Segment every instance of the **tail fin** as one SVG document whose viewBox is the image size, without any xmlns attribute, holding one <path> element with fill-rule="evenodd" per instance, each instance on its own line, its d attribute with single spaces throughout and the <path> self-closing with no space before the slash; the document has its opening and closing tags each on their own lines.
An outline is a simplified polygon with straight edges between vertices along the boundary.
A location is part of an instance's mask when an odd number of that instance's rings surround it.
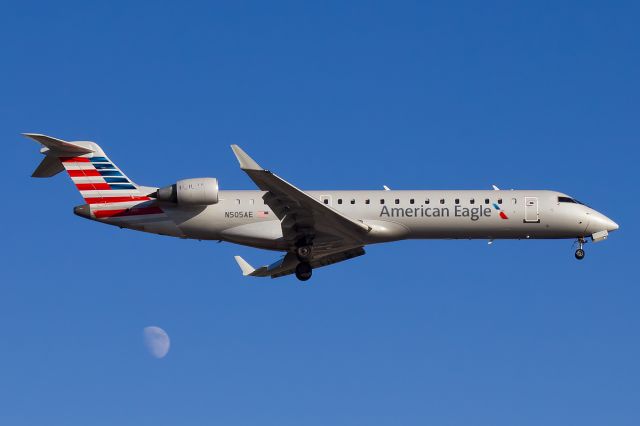
<svg viewBox="0 0 640 426">
<path fill-rule="evenodd" d="M 87 204 L 96 204 L 116 202 L 139 201 L 150 200 L 147 196 L 142 194 L 139 187 L 134 183 L 108 158 L 99 145 L 93 142 L 83 141 L 69 142 L 41 134 L 24 133 L 23 135 L 38 142 L 43 146 L 40 151 L 45 157 L 33 173 L 32 177 L 51 177 L 62 171 L 66 170 L 76 187 L 80 192 Z"/>
</svg>

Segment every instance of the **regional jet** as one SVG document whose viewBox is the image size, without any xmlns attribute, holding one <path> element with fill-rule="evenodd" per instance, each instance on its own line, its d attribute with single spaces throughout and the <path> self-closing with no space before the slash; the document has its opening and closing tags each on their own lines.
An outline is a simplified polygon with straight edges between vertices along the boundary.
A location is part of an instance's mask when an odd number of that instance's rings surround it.
<svg viewBox="0 0 640 426">
<path fill-rule="evenodd" d="M 610 232 L 618 229 L 618 224 L 567 194 L 548 190 L 500 190 L 494 186 L 492 190 L 389 190 L 336 190 L 304 191 L 262 167 L 237 145 L 231 147 L 242 169 L 256 185 L 259 190 L 219 190 L 217 178 L 186 178 L 164 187 L 149 187 L 136 184 L 124 174 L 96 143 L 85 141 L 67 141 L 40 134 L 25 133 L 25 136 L 38 142 L 45 157 L 33 173 L 33 177 L 50 177 L 65 170 L 86 202 L 74 208 L 74 213 L 84 218 L 122 228 L 187 239 L 222 241 L 285 253 L 271 265 L 254 268 L 240 256 L 234 257 L 244 276 L 275 278 L 293 274 L 301 281 L 310 279 L 313 270 L 365 254 L 365 245 L 409 239 L 483 239 L 491 242 L 498 239 L 575 239 L 578 245 L 575 255 L 577 259 L 585 258 L 584 245 L 589 237 L 593 242 L 604 241 Z"/>
</svg>

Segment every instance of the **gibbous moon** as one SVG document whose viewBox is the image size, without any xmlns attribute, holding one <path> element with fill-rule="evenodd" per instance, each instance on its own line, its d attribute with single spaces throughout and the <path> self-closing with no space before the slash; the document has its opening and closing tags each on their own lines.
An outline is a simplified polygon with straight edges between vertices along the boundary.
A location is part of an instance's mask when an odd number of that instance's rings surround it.
<svg viewBox="0 0 640 426">
<path fill-rule="evenodd" d="M 166 356 L 170 348 L 170 339 L 167 333 L 162 328 L 155 326 L 149 326 L 144 328 L 143 333 L 144 343 L 151 356 L 160 359 Z"/>
</svg>

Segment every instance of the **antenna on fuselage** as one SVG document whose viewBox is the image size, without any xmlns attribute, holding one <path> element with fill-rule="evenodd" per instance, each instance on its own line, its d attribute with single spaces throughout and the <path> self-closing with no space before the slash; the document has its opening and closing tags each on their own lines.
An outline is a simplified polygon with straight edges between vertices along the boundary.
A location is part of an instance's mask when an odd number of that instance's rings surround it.
<svg viewBox="0 0 640 426">
<path fill-rule="evenodd" d="M 384 185 L 383 186 L 384 190 L 389 191 L 390 189 L 388 186 Z"/>
<path fill-rule="evenodd" d="M 499 191 L 500 190 L 496 185 L 492 185 L 493 190 Z"/>
</svg>

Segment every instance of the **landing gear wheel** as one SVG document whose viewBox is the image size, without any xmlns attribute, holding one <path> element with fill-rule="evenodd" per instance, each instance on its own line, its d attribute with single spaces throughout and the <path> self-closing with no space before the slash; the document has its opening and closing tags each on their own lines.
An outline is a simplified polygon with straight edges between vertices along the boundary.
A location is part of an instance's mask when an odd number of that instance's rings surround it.
<svg viewBox="0 0 640 426">
<path fill-rule="evenodd" d="M 305 246 L 301 246 L 296 249 L 296 253 L 299 259 L 304 262 L 305 261 L 310 259 L 312 254 L 312 247 L 309 245 L 303 245 Z"/>
<path fill-rule="evenodd" d="M 312 275 L 312 269 L 309 263 L 305 262 L 301 262 L 296 266 L 295 273 L 298 280 L 302 281 L 306 281 L 310 279 Z"/>
<path fill-rule="evenodd" d="M 578 248 L 575 253 L 575 258 L 579 260 L 583 259 L 585 255 L 585 252 L 583 248 L 586 241 L 583 237 L 579 237 L 577 240 L 578 246 Z"/>
</svg>

